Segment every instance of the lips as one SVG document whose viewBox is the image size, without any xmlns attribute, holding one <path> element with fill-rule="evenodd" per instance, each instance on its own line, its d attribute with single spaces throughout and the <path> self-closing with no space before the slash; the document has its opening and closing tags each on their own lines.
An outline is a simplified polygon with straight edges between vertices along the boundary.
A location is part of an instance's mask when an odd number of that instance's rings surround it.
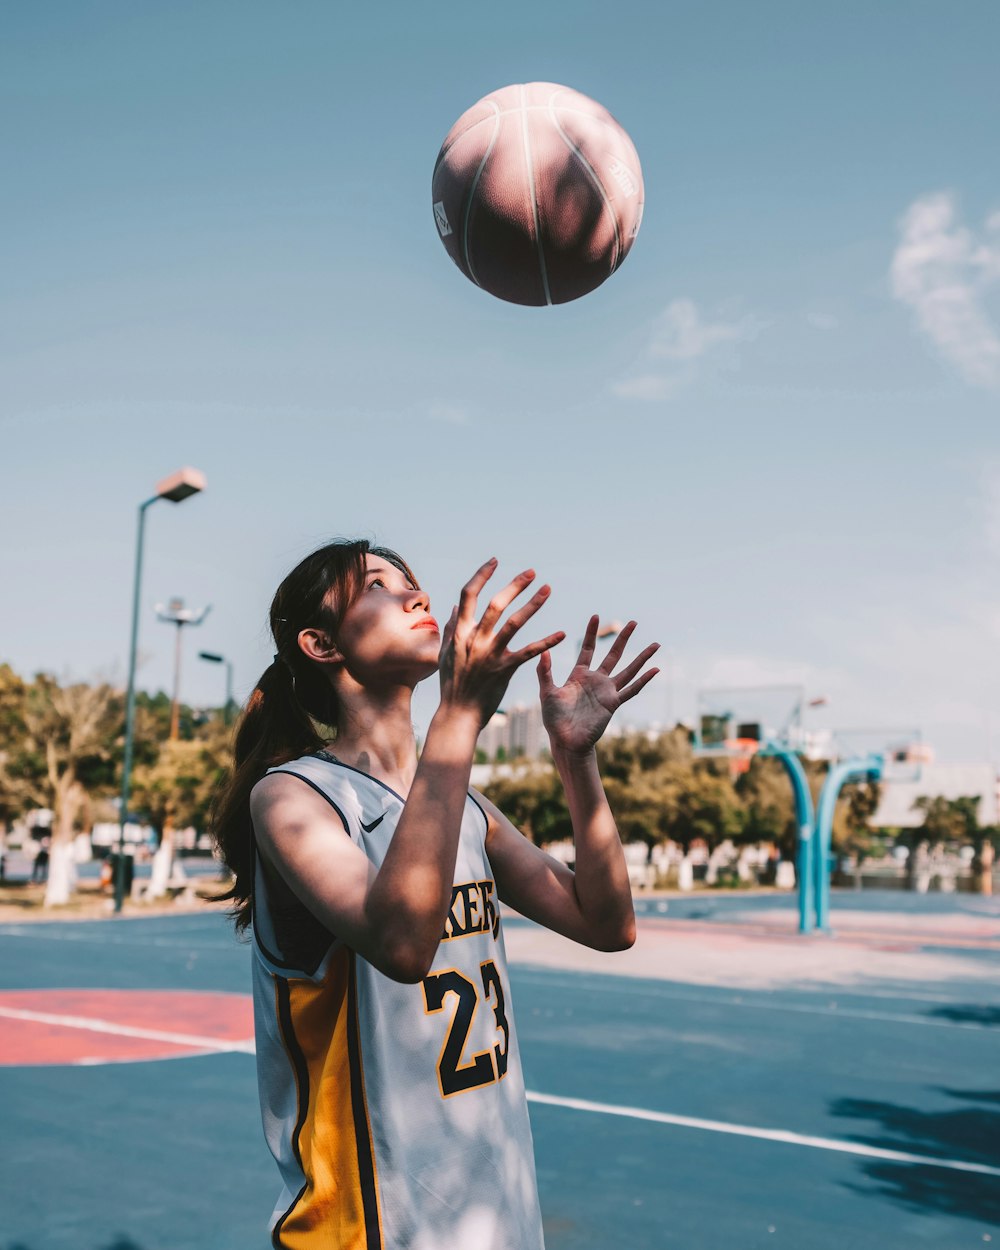
<svg viewBox="0 0 1000 1250">
<path fill-rule="evenodd" d="M 439 633 L 439 626 L 434 618 L 428 617 L 415 624 L 410 628 L 416 630 L 429 629 Z"/>
</svg>

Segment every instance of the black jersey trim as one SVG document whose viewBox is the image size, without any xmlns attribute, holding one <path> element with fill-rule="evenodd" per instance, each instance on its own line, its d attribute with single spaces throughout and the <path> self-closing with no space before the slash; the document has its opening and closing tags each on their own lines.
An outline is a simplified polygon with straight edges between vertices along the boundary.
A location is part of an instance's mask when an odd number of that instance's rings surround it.
<svg viewBox="0 0 1000 1250">
<path fill-rule="evenodd" d="M 402 803 L 405 804 L 406 800 L 393 789 L 378 778 L 360 769 L 345 763 L 324 749 L 321 749 L 313 753 L 315 757 L 358 774 L 380 786 Z"/>
<path fill-rule="evenodd" d="M 278 1220 L 273 1229 L 271 1235 L 271 1242 L 274 1250 L 282 1250 L 281 1231 L 283 1226 L 302 1198 L 308 1186 L 308 1180 L 302 1187 L 291 1204 Z"/>
<path fill-rule="evenodd" d="M 365 1090 L 359 1031 L 356 976 L 356 957 L 353 950 L 350 954 L 348 986 L 348 1050 L 351 1090 L 351 1098 L 366 1236 L 366 1250 L 382 1250 L 382 1241 L 377 1190 Z"/>
<path fill-rule="evenodd" d="M 337 812 L 349 837 L 351 832 L 347 817 L 338 805 L 323 789 L 310 779 L 290 769 L 282 768 L 276 768 L 268 772 L 267 776 L 282 774 L 293 776 L 307 785 L 324 798 L 329 805 Z"/>
<path fill-rule="evenodd" d="M 290 992 L 288 982 L 285 978 L 275 976 L 278 1023 L 284 1048 L 292 1064 L 296 1079 L 297 1105 L 296 1121 L 291 1140 L 293 1153 L 299 1169 L 304 1173 L 300 1150 L 300 1136 L 307 1117 L 309 1101 L 309 1077 L 307 1063 L 295 1036 L 290 1005 Z M 292 1203 L 280 1218 L 272 1231 L 272 1246 L 281 1248 L 281 1229 L 300 1201 L 308 1186 L 308 1178 Z"/>
<path fill-rule="evenodd" d="M 486 835 L 489 831 L 489 821 L 486 813 L 482 806 L 471 791 L 469 791 L 468 796 L 479 811 L 484 820 Z"/>
</svg>

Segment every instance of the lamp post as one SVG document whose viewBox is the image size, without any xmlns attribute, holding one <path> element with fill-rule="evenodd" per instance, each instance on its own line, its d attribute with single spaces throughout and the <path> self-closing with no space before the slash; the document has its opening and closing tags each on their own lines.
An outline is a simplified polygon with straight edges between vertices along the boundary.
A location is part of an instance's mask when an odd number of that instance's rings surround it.
<svg viewBox="0 0 1000 1250">
<path fill-rule="evenodd" d="M 206 481 L 204 474 L 193 468 L 185 467 L 172 474 L 157 484 L 154 495 L 139 505 L 127 687 L 125 739 L 120 804 L 120 820 L 115 885 L 114 912 L 120 913 L 123 905 L 125 874 L 125 825 L 127 821 L 133 749 L 135 698 L 135 687 L 145 514 L 147 509 L 161 498 L 176 504 L 205 489 Z"/>
<path fill-rule="evenodd" d="M 182 651 L 182 632 L 184 627 L 201 625 L 210 610 L 211 604 L 197 612 L 184 607 L 184 599 L 172 598 L 165 607 L 161 604 L 156 605 L 156 613 L 159 620 L 176 625 L 174 678 L 169 737 L 169 741 L 176 741 L 179 735 L 180 682 Z"/>
<path fill-rule="evenodd" d="M 233 667 L 232 662 L 222 655 L 214 652 L 200 651 L 199 658 L 207 662 L 225 665 L 226 675 L 226 693 L 223 716 L 224 722 L 228 727 L 231 721 L 233 702 L 232 692 L 233 686 Z"/>
</svg>

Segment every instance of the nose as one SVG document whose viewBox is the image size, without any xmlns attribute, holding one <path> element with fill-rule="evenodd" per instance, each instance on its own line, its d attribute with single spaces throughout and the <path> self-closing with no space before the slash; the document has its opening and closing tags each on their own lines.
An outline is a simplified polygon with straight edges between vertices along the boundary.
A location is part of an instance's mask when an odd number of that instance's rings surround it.
<svg viewBox="0 0 1000 1250">
<path fill-rule="evenodd" d="M 409 593 L 406 605 L 406 610 L 411 612 L 421 608 L 426 611 L 429 611 L 430 602 L 428 593 L 422 589 L 413 589 Z"/>
</svg>

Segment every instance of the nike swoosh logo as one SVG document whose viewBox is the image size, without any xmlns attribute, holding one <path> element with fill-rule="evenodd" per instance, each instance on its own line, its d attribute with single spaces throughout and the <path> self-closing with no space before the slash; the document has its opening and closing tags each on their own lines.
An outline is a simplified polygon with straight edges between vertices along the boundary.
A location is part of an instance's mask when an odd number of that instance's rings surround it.
<svg viewBox="0 0 1000 1250">
<path fill-rule="evenodd" d="M 361 822 L 361 827 L 366 833 L 372 831 L 381 823 L 385 816 L 385 812 L 381 813 L 374 821 L 369 824 Z"/>
</svg>

